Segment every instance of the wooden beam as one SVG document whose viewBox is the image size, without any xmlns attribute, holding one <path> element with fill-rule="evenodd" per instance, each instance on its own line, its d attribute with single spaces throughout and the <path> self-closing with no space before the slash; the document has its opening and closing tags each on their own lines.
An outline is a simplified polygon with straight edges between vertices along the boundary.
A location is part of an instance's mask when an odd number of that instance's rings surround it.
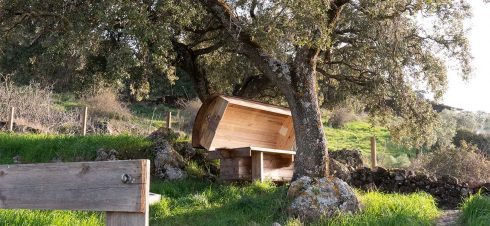
<svg viewBox="0 0 490 226">
<path fill-rule="evenodd" d="M 239 148 L 235 149 L 217 149 L 216 151 L 212 151 L 208 152 L 207 158 L 211 160 L 216 159 L 228 158 L 243 157 L 250 157 L 251 155 L 251 150 L 248 148 Z"/>
<path fill-rule="evenodd" d="M 11 107 L 11 110 L 9 115 L 8 126 L 8 131 L 13 132 L 13 128 L 15 117 L 15 107 Z"/>
<path fill-rule="evenodd" d="M 82 135 L 85 136 L 87 131 L 87 127 L 88 113 L 88 107 L 84 107 L 84 109 L 82 117 Z"/>
<path fill-rule="evenodd" d="M 115 212 L 107 212 L 106 215 L 106 226 L 148 226 L 149 224 L 149 215 L 147 210 L 145 213 Z"/>
<path fill-rule="evenodd" d="M 167 122 L 167 128 L 172 128 L 172 113 L 173 112 L 169 111 L 167 113 L 167 119 L 166 124 Z"/>
<path fill-rule="evenodd" d="M 270 153 L 285 154 L 295 155 L 297 153 L 294 151 L 278 149 L 265 148 L 259 147 L 251 147 L 249 148 L 253 151 L 258 151 Z"/>
<path fill-rule="evenodd" d="M 64 163 L 34 164 L 0 165 L 0 209 L 44 209 L 110 211 L 115 212 L 134 212 L 147 214 L 148 208 L 147 200 L 149 193 L 149 175 L 150 165 L 149 160 L 131 160 L 127 161 L 86 162 Z"/>
<path fill-rule="evenodd" d="M 264 180 L 264 164 L 263 152 L 260 152 L 252 151 L 252 181 L 256 181 L 257 180 L 261 182 L 265 181 Z"/>
<path fill-rule="evenodd" d="M 371 167 L 374 171 L 376 169 L 377 165 L 377 161 L 376 144 L 376 138 L 377 137 L 373 136 L 371 138 Z"/>
</svg>

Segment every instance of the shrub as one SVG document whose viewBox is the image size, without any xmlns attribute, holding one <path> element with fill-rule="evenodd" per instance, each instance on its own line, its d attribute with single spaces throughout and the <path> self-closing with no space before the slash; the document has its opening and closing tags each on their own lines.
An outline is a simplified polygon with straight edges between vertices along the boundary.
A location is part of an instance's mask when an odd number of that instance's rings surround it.
<svg viewBox="0 0 490 226">
<path fill-rule="evenodd" d="M 490 136 L 487 135 L 477 134 L 467 130 L 458 130 L 455 135 L 453 139 L 453 144 L 459 147 L 460 146 L 462 141 L 476 145 L 481 152 L 489 157 L 490 157 Z"/>
<path fill-rule="evenodd" d="M 128 108 L 119 101 L 117 95 L 114 90 L 109 89 L 105 89 L 92 96 L 86 97 L 83 101 L 82 99 L 83 104 L 89 107 L 90 114 L 93 116 L 105 118 L 126 120 L 131 118 L 131 113 Z"/>
<path fill-rule="evenodd" d="M 7 121 L 11 106 L 16 108 L 15 112 L 16 123 L 38 129 L 44 132 L 57 132 L 58 128 L 66 127 L 66 125 L 73 125 L 78 124 L 78 117 L 79 113 L 75 111 L 67 112 L 57 107 L 54 103 L 52 90 L 48 87 L 41 87 L 37 84 L 33 84 L 26 86 L 19 87 L 9 83 L 0 83 L 0 121 Z M 70 133 L 74 131 L 66 131 Z"/>
<path fill-rule="evenodd" d="M 350 109 L 344 108 L 336 108 L 338 109 L 333 110 L 331 114 L 331 116 L 328 121 L 329 126 L 335 128 L 344 128 L 347 123 L 352 121 L 355 119 L 355 115 L 354 114 Z"/>
<path fill-rule="evenodd" d="M 463 225 L 476 226 L 482 226 L 487 225 L 490 221 L 490 196 L 485 196 L 478 194 L 472 196 L 465 200 L 461 208 L 462 212 L 461 221 Z"/>
<path fill-rule="evenodd" d="M 464 142 L 457 148 L 448 148 L 446 149 L 442 148 L 438 149 L 431 153 L 421 155 L 412 162 L 412 168 L 416 170 L 423 171 L 427 173 L 441 176 L 446 175 L 450 175 L 458 178 L 461 180 L 471 183 L 478 183 L 488 181 L 490 181 L 490 161 L 485 158 L 482 154 L 478 153 L 476 147 L 473 145 L 469 145 Z"/>
</svg>

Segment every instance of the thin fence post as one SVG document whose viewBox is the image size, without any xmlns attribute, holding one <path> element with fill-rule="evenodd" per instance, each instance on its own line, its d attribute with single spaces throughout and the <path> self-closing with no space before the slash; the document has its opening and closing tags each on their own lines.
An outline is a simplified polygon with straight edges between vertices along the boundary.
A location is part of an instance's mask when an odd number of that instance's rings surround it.
<svg viewBox="0 0 490 226">
<path fill-rule="evenodd" d="M 11 109 L 8 122 L 9 123 L 8 126 L 8 131 L 13 132 L 13 127 L 15 116 L 15 107 L 11 107 Z"/>
<path fill-rule="evenodd" d="M 86 135 L 87 127 L 88 111 L 88 107 L 84 107 L 84 109 L 82 117 L 82 135 L 84 136 Z"/>
<path fill-rule="evenodd" d="M 374 171 L 375 170 L 377 166 L 377 162 L 376 147 L 376 138 L 377 137 L 373 136 L 371 138 L 371 167 Z"/>
<path fill-rule="evenodd" d="M 172 112 L 170 111 L 168 111 L 167 116 L 167 128 L 172 128 Z"/>
</svg>

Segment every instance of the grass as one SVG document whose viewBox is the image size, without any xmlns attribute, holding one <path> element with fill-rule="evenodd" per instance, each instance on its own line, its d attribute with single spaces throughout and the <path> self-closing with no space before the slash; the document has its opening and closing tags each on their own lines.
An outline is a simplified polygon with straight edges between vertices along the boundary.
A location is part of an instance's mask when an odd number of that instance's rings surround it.
<svg viewBox="0 0 490 226">
<path fill-rule="evenodd" d="M 433 225 L 434 221 L 440 214 L 440 212 L 436 206 L 435 200 L 429 195 L 425 193 L 415 193 L 407 195 L 399 194 L 385 194 L 377 192 L 370 192 L 366 193 L 359 193 L 358 197 L 364 206 L 363 210 L 360 214 L 350 215 L 343 215 L 330 219 L 323 219 L 313 225 L 329 225 L 333 226 L 362 225 L 368 226 L 387 225 L 397 226 L 410 225 Z"/>
<path fill-rule="evenodd" d="M 410 163 L 409 158 L 415 157 L 415 150 L 409 149 L 403 146 L 392 143 L 389 131 L 384 127 L 372 127 L 370 123 L 363 121 L 356 121 L 345 124 L 347 125 L 343 128 L 339 129 L 325 126 L 325 131 L 328 143 L 329 150 L 351 149 L 358 149 L 368 160 L 370 155 L 370 140 L 373 135 L 376 136 L 377 146 L 377 151 L 380 164 L 390 167 L 401 167 L 408 166 Z"/>
<path fill-rule="evenodd" d="M 200 180 L 190 179 L 181 181 L 168 182 L 156 181 L 151 184 L 151 191 L 162 194 L 163 198 L 159 203 L 151 206 L 150 211 L 150 225 L 208 225 L 212 226 L 229 225 L 270 225 L 274 222 L 278 222 L 284 225 L 299 225 L 299 220 L 288 218 L 286 214 L 287 201 L 286 196 L 287 186 L 277 186 L 271 183 L 256 183 L 241 185 L 228 185 L 208 182 Z M 384 225 L 391 226 L 432 225 L 439 212 L 432 197 L 424 193 L 417 193 L 408 195 L 394 194 L 385 194 L 377 192 L 358 193 L 364 208 L 361 213 L 354 215 L 343 215 L 330 219 L 322 219 L 311 225 Z M 74 211 L 39 211 L 17 210 L 0 210 L 0 225 L 103 225 L 104 215 L 99 213 Z"/>
<path fill-rule="evenodd" d="M 463 204 L 461 208 L 462 212 L 461 222 L 465 225 L 472 226 L 486 226 L 490 224 L 490 196 L 484 196 L 480 194 L 476 194 L 467 199 Z"/>
<path fill-rule="evenodd" d="M 96 151 L 101 148 L 113 149 L 118 150 L 119 154 L 132 153 L 136 153 L 150 146 L 151 142 L 142 137 L 127 135 L 115 135 L 117 136 L 103 135 L 75 136 L 67 135 L 51 135 L 29 134 L 18 134 L 0 133 L 0 164 L 12 164 L 14 156 L 20 156 L 22 163 L 36 163 L 58 161 L 66 161 L 64 162 L 74 161 L 93 160 L 96 156 Z"/>
<path fill-rule="evenodd" d="M 76 211 L 53 211 L 31 210 L 0 210 L 0 225 L 11 226 L 44 226 L 48 225 L 65 226 L 71 226 L 75 225 L 80 226 L 92 226 L 103 225 L 104 219 L 104 214 L 98 212 Z"/>
</svg>

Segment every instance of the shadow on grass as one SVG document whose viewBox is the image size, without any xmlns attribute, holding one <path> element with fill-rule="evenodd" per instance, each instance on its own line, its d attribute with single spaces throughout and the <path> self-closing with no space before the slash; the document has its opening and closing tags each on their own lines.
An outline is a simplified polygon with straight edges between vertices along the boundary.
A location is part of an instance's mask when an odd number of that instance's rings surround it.
<svg viewBox="0 0 490 226">
<path fill-rule="evenodd" d="M 286 204 L 286 186 L 278 186 L 267 183 L 255 183 L 247 185 L 223 185 L 197 181 L 182 181 L 180 182 L 158 182 L 152 186 L 152 191 L 161 193 L 163 197 L 160 203 L 151 207 L 151 216 L 150 220 L 152 225 L 249 225 L 270 225 L 276 221 L 285 221 L 285 216 L 283 215 Z"/>
</svg>

